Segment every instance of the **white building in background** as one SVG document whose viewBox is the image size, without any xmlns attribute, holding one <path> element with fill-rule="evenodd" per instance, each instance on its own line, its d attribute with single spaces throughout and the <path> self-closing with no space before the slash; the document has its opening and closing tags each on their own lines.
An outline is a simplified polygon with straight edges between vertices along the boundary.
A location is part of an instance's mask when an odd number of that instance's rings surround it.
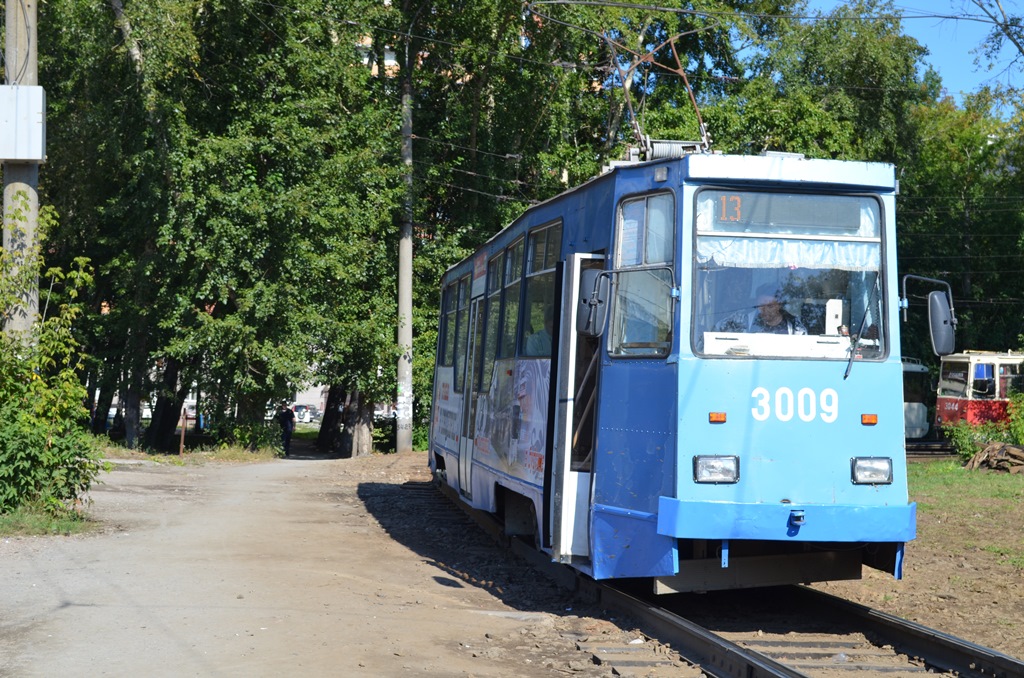
<svg viewBox="0 0 1024 678">
<path fill-rule="evenodd" d="M 325 409 L 329 387 L 324 385 L 314 385 L 304 390 L 296 392 L 293 404 L 298 405 L 306 405 L 316 407 L 318 412 L 323 413 Z"/>
</svg>

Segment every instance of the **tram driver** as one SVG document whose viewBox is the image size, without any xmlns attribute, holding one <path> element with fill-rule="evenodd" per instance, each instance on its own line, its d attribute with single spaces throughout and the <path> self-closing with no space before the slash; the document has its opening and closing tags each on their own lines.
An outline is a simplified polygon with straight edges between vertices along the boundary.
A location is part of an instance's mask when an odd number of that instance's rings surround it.
<svg viewBox="0 0 1024 678">
<path fill-rule="evenodd" d="M 785 310 L 784 303 L 773 284 L 763 284 L 757 290 L 754 310 L 744 309 L 720 321 L 714 330 L 721 332 L 786 334 L 793 335 L 807 335 L 807 329 L 797 317 Z"/>
</svg>

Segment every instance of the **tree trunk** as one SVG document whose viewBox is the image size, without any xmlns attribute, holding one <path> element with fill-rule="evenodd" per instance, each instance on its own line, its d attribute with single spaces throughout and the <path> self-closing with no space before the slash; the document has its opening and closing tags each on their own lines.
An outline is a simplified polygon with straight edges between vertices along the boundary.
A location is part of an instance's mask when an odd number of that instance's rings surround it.
<svg viewBox="0 0 1024 678">
<path fill-rule="evenodd" d="M 341 410 L 345 403 L 345 390 L 343 386 L 334 383 L 329 389 L 327 398 L 316 443 L 316 447 L 322 452 L 333 453 L 341 450 L 341 440 L 343 424 Z"/>
<path fill-rule="evenodd" d="M 341 454 L 343 458 L 367 456 L 373 453 L 373 406 L 364 402 L 364 394 L 358 390 L 347 393 L 342 414 L 342 419 L 345 427 L 341 437 Z"/>
<path fill-rule="evenodd" d="M 144 445 L 148 448 L 169 451 L 173 448 L 173 435 L 181 414 L 181 410 L 184 399 L 184 393 L 179 393 L 178 384 L 178 379 L 180 368 L 179 362 L 174 358 L 167 358 L 163 374 L 162 385 L 159 391 L 151 422 L 144 439 Z"/>
<path fill-rule="evenodd" d="M 125 444 L 130 449 L 134 449 L 138 444 L 141 425 L 140 398 L 139 390 L 129 389 L 125 395 L 123 406 L 123 414 L 125 425 Z"/>
<path fill-rule="evenodd" d="M 94 415 L 92 422 L 92 433 L 99 435 L 105 434 L 106 430 L 108 413 L 113 401 L 114 389 L 112 385 L 102 383 L 100 387 L 96 402 Z"/>
</svg>

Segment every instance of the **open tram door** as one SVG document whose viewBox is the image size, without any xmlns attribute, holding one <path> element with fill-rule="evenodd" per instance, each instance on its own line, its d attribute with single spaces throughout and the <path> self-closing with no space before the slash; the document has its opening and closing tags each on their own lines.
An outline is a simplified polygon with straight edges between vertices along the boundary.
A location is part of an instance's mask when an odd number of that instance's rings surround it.
<svg viewBox="0 0 1024 678">
<path fill-rule="evenodd" d="M 575 562 L 576 566 L 586 570 L 585 563 L 590 557 L 589 521 L 597 387 L 600 359 L 599 338 L 584 332 L 579 332 L 577 322 L 580 315 L 587 312 L 587 308 L 579 303 L 581 294 L 590 297 L 590 290 L 581 290 L 583 271 L 602 271 L 606 262 L 603 255 L 587 254 L 572 254 L 566 260 L 563 275 L 555 399 L 551 475 L 551 491 L 547 499 L 551 530 L 552 560 L 563 563 Z"/>
</svg>

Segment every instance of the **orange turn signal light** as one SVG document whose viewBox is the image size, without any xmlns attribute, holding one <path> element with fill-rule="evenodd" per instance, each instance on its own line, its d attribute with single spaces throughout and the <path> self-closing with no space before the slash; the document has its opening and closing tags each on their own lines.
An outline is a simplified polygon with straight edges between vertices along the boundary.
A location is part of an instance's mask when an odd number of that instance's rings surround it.
<svg viewBox="0 0 1024 678">
<path fill-rule="evenodd" d="M 726 423 L 726 412 L 709 412 L 709 423 Z"/>
<path fill-rule="evenodd" d="M 878 418 L 877 414 L 861 414 L 861 421 L 862 425 L 869 426 L 873 426 L 878 424 Z"/>
</svg>

